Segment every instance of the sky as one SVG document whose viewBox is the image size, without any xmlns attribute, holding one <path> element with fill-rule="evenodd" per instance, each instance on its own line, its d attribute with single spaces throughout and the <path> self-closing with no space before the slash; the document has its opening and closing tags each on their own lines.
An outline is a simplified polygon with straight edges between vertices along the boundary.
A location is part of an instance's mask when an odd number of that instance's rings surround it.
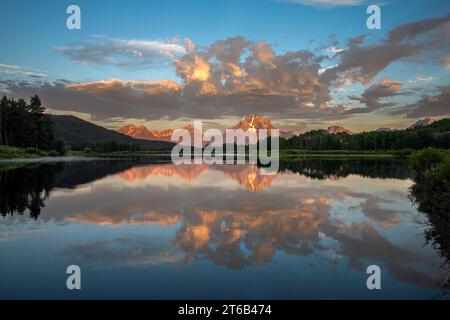
<svg viewBox="0 0 450 320">
<path fill-rule="evenodd" d="M 95 0 L 73 1 L 52 0 L 44 1 L 4 0 L 1 5 L 0 34 L 0 94 L 20 98 L 38 94 L 51 113 L 72 114 L 111 128 L 117 128 L 128 123 L 143 124 L 152 129 L 174 128 L 196 120 L 204 120 L 206 127 L 226 128 L 233 125 L 248 114 L 257 114 L 269 117 L 279 128 L 301 132 L 338 124 L 356 132 L 384 127 L 404 128 L 416 120 L 428 116 L 437 119 L 450 116 L 450 1 L 436 0 L 401 1 L 397 0 L 370 1 L 360 0 L 279 0 L 105 1 Z M 365 22 L 369 16 L 366 11 L 371 3 L 381 7 L 381 30 L 369 30 Z M 79 5 L 81 12 L 81 30 L 69 30 L 66 25 L 68 5 Z"/>
</svg>

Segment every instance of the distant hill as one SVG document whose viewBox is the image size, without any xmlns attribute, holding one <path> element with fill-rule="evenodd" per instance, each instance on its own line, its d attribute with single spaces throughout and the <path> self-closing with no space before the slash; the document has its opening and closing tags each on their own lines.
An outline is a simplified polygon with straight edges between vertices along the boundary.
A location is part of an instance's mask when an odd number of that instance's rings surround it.
<svg viewBox="0 0 450 320">
<path fill-rule="evenodd" d="M 391 132 L 397 130 L 389 127 L 382 127 L 377 129 L 374 131 L 379 132 Z"/>
<path fill-rule="evenodd" d="M 62 137 L 69 144 L 73 147 L 97 143 L 110 142 L 114 142 L 122 144 L 138 145 L 142 148 L 154 150 L 162 150 L 171 149 L 174 145 L 173 143 L 164 141 L 158 141 L 135 139 L 124 134 L 111 130 L 105 128 L 84 120 L 78 118 L 74 116 L 66 115 L 50 115 L 50 119 L 52 120 L 55 134 L 56 137 Z"/>
<path fill-rule="evenodd" d="M 279 145 L 281 149 L 318 150 L 349 150 L 366 151 L 389 150 L 396 150 L 409 151 L 406 149 L 417 150 L 430 147 L 446 149 L 450 149 L 450 118 L 434 121 L 427 120 L 420 123 L 424 125 L 419 125 L 412 129 L 396 130 L 392 131 L 386 130 L 379 130 L 367 132 L 356 133 L 352 135 L 348 134 L 342 134 L 338 136 L 334 135 L 335 130 L 315 130 L 309 131 L 286 140 L 282 139 Z"/>
<path fill-rule="evenodd" d="M 423 119 L 421 119 L 410 125 L 411 126 L 407 129 L 416 129 L 416 128 L 429 126 L 435 122 L 436 122 L 435 120 L 429 117 Z"/>
<path fill-rule="evenodd" d="M 428 128 L 433 129 L 439 132 L 450 132 L 450 118 L 446 118 L 434 122 L 426 128 Z"/>
<path fill-rule="evenodd" d="M 346 129 L 341 126 L 329 126 L 327 130 L 329 134 L 337 134 L 352 135 L 352 133 L 351 131 Z"/>
<path fill-rule="evenodd" d="M 144 126 L 140 125 L 128 124 L 118 129 L 117 132 L 118 132 L 136 139 L 150 140 L 159 141 L 171 141 L 171 137 L 175 130 L 173 129 L 167 129 L 159 131 L 157 130 L 150 130 Z M 181 129 L 185 129 L 190 132 L 191 136 L 193 137 L 195 131 L 193 125 L 187 124 Z M 203 133 L 198 132 L 200 137 Z"/>
</svg>

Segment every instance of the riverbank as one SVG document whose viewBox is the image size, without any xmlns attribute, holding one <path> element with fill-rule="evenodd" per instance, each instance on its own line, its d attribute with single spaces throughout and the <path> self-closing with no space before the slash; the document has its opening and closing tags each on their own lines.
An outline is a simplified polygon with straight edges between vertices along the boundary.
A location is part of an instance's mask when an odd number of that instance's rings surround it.
<svg viewBox="0 0 450 320">
<path fill-rule="evenodd" d="M 0 162 L 47 162 L 70 161 L 76 161 L 93 159 L 114 158 L 120 159 L 123 158 L 150 157 L 157 156 L 170 158 L 170 152 L 164 151 L 128 151 L 106 152 L 97 152 L 91 151 L 87 152 L 79 151 L 70 151 L 64 155 L 58 154 L 55 150 L 47 151 L 39 150 L 32 148 L 21 148 L 6 146 L 0 146 Z"/>
<path fill-rule="evenodd" d="M 33 148 L 20 148 L 2 145 L 0 145 L 0 160 L 13 159 L 30 159 L 46 157 L 55 157 L 60 155 L 55 151 L 44 151 Z"/>
<path fill-rule="evenodd" d="M 303 150 L 288 149 L 284 150 L 280 150 L 280 159 L 285 160 L 293 159 L 298 158 L 313 157 L 334 158 L 406 158 L 414 151 L 410 150 L 400 150 L 378 151 L 366 151 L 344 150 Z"/>
<path fill-rule="evenodd" d="M 99 159 L 108 158 L 121 159 L 147 157 L 162 159 L 171 159 L 171 153 L 167 151 L 118 151 L 114 152 L 74 151 L 70 151 L 66 156 L 62 156 L 53 151 L 43 151 L 30 148 L 24 149 L 5 146 L 0 146 L 0 161 L 5 162 L 16 161 L 68 161 L 88 158 L 90 159 L 94 158 Z M 286 150 L 280 150 L 279 155 L 280 159 L 285 160 L 309 157 L 334 158 L 392 158 L 397 157 L 406 158 L 414 151 L 410 150 L 374 151 L 335 150 L 302 150 L 288 149 Z"/>
<path fill-rule="evenodd" d="M 95 160 L 100 158 L 89 157 L 75 156 L 66 156 L 50 157 L 46 157 L 42 156 L 44 157 L 26 158 L 18 158 L 0 159 L 0 164 L 3 163 L 29 163 L 50 162 L 64 162 L 85 161 L 90 161 Z"/>
</svg>

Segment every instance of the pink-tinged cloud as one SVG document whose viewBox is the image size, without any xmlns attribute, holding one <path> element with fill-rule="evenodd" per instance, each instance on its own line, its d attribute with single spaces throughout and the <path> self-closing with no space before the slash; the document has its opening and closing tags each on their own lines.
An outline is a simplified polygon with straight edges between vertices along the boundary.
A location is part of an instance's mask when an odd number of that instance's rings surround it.
<svg viewBox="0 0 450 320">
<path fill-rule="evenodd" d="M 114 57 L 124 55 L 129 58 L 127 65 L 149 64 L 155 56 L 173 56 L 171 64 L 179 78 L 178 82 L 166 80 L 153 82 L 110 80 L 81 83 L 38 83 L 3 81 L 2 86 L 7 94 L 24 97 L 39 94 L 48 107 L 59 110 L 90 113 L 94 119 L 127 118 L 137 118 L 147 120 L 190 118 L 205 119 L 218 119 L 231 116 L 242 117 L 248 114 L 259 114 L 275 119 L 304 119 L 333 120 L 382 109 L 391 104 L 381 103 L 380 99 L 400 94 L 400 84 L 387 79 L 372 85 L 373 79 L 394 62 L 414 58 L 411 62 L 416 62 L 427 55 L 432 55 L 435 61 L 441 63 L 441 59 L 448 57 L 449 41 L 439 35 L 450 27 L 450 15 L 442 18 L 425 19 L 394 28 L 386 39 L 374 44 L 364 45 L 365 35 L 350 39 L 348 48 L 336 50 L 332 57 L 305 50 L 276 53 L 270 44 L 262 41 L 253 42 L 240 36 L 218 41 L 204 48 L 198 48 L 191 40 L 186 39 L 183 47 L 177 44 L 167 44 L 172 50 L 170 55 L 163 52 L 166 45 L 158 43 L 137 41 L 106 41 L 106 45 L 90 42 L 72 46 L 76 49 L 74 54 L 64 49 L 59 50 L 73 60 L 117 65 Z M 333 102 L 331 90 L 349 82 L 368 86 L 360 98 L 355 99 L 364 104 L 366 108 L 349 108 Z M 134 49 L 143 51 L 144 55 L 134 54 Z M 355 100 L 354 96 L 348 96 L 348 101 Z M 331 44 L 337 48 L 335 41 Z"/>
<path fill-rule="evenodd" d="M 353 99 L 365 104 L 367 106 L 364 108 L 358 108 L 352 109 L 347 112 L 352 113 L 365 113 L 380 109 L 386 107 L 392 106 L 394 104 L 385 102 L 385 103 L 380 102 L 380 99 L 392 97 L 398 94 L 401 88 L 402 84 L 398 82 L 393 81 L 387 78 L 382 78 L 379 82 L 373 85 L 367 89 L 362 93 L 361 97 L 350 97 Z"/>
</svg>

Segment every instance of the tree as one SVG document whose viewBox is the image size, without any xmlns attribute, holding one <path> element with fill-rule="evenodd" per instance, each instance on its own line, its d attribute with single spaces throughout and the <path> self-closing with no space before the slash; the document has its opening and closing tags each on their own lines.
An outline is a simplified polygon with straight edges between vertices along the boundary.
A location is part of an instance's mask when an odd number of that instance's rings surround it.
<svg viewBox="0 0 450 320">
<path fill-rule="evenodd" d="M 6 96 L 5 97 L 4 95 L 0 101 L 0 144 L 4 144 L 3 135 L 3 131 L 4 113 L 6 112 L 7 100 Z"/>
<path fill-rule="evenodd" d="M 403 150 L 407 149 L 418 150 L 428 147 L 445 148 L 450 148 L 450 119 L 442 119 L 429 126 L 412 130 L 399 130 L 392 132 L 365 132 L 353 135 L 339 134 L 330 134 L 325 130 L 314 130 L 298 135 L 286 140 L 283 139 L 280 145 L 281 149 L 330 150 L 338 150 L 342 149 L 349 150 L 360 150 L 364 151 L 375 150 L 379 151 L 384 150 Z"/>
<path fill-rule="evenodd" d="M 53 135 L 52 122 L 45 114 L 45 110 L 38 96 L 31 97 L 29 105 L 24 99 L 15 100 L 14 98 L 9 99 L 5 95 L 0 101 L 0 144 L 26 148 L 27 147 L 34 147 L 32 148 L 47 150 L 51 148 L 54 139 Z"/>
<path fill-rule="evenodd" d="M 55 150 L 58 154 L 62 156 L 67 154 L 69 148 L 65 140 L 61 138 L 56 138 L 53 144 L 53 150 Z"/>
<path fill-rule="evenodd" d="M 38 115 L 43 115 L 45 111 L 45 107 L 43 107 L 40 98 L 36 95 L 32 97 L 31 96 L 30 102 L 29 109 L 31 113 Z"/>
</svg>

